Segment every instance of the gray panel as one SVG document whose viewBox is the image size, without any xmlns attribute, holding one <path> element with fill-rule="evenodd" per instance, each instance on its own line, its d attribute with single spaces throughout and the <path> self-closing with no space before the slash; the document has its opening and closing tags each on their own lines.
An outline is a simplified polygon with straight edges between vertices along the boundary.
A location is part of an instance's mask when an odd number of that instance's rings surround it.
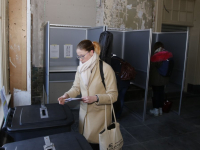
<svg viewBox="0 0 200 150">
<path fill-rule="evenodd" d="M 75 78 L 75 72 L 60 72 L 62 73 L 58 72 L 56 73 L 50 73 L 49 76 L 49 81 L 73 81 Z"/>
<path fill-rule="evenodd" d="M 137 73 L 135 79 L 131 82 L 135 83 L 133 84 L 141 88 L 145 89 L 146 87 L 146 83 L 147 73 L 139 70 L 135 69 L 136 73 Z"/>
<path fill-rule="evenodd" d="M 183 33 L 168 33 L 158 34 L 158 41 L 162 42 L 164 45 L 165 49 L 171 52 L 172 52 L 175 64 L 174 65 L 174 69 L 172 74 L 170 78 L 170 82 L 180 85 L 182 85 L 183 75 L 184 67 L 184 63 L 186 60 L 185 55 L 186 51 L 187 33 L 185 32 L 181 32 Z"/>
<path fill-rule="evenodd" d="M 72 82 L 50 82 L 50 92 L 51 94 L 50 99 L 50 103 L 58 103 L 58 99 L 57 101 L 58 97 L 60 97 L 61 96 L 71 88 L 73 84 L 73 80 Z M 78 108 L 80 104 L 80 102 L 78 101 L 72 101 L 74 102 L 70 102 L 66 103 L 68 104 L 70 108 Z"/>
<path fill-rule="evenodd" d="M 78 66 L 78 62 L 79 62 L 77 58 L 75 57 L 77 56 L 76 52 L 76 48 L 79 42 L 85 39 L 86 39 L 86 29 L 67 28 L 63 27 L 51 27 L 50 30 L 50 46 L 51 44 L 55 44 L 59 45 L 59 58 L 57 59 L 50 59 L 50 66 Z M 73 57 L 71 58 L 64 58 L 64 45 L 67 44 L 72 44 L 73 46 Z"/>
<path fill-rule="evenodd" d="M 154 44 L 157 42 L 158 34 L 154 33 L 152 35 L 152 51 L 154 48 Z"/>
<path fill-rule="evenodd" d="M 113 38 L 112 49 L 112 53 L 117 55 L 118 57 L 122 58 L 122 53 L 123 39 L 123 32 L 119 31 L 108 31 L 111 32 L 113 34 Z"/>
<path fill-rule="evenodd" d="M 88 29 L 87 38 L 87 39 L 92 41 L 93 42 L 94 41 L 99 42 L 99 38 L 101 33 L 104 31 L 104 27 L 102 25 L 101 27 L 97 27 Z"/>
<path fill-rule="evenodd" d="M 47 103 L 49 102 L 49 26 L 50 28 L 49 22 L 45 25 L 44 30 L 44 47 L 43 60 L 44 76 L 43 75 L 44 79 L 44 90 L 46 91 L 46 95 Z"/>
<path fill-rule="evenodd" d="M 142 31 L 136 31 L 126 32 L 125 35 L 125 45 L 124 56 L 124 60 L 130 63 L 138 72 L 138 74 L 136 71 L 136 77 L 134 81 L 132 82 L 136 85 L 142 88 L 146 89 L 147 76 L 148 64 L 149 56 L 149 52 L 150 30 L 146 30 Z"/>
</svg>

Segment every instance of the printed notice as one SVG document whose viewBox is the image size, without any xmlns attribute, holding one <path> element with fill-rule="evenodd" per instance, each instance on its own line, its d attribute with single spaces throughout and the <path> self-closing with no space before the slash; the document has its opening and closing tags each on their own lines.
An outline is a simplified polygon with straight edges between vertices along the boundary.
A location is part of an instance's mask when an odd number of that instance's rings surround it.
<svg viewBox="0 0 200 150">
<path fill-rule="evenodd" d="M 59 45 L 50 45 L 50 58 L 59 58 Z"/>
<path fill-rule="evenodd" d="M 4 115 L 6 118 L 8 111 L 8 107 L 6 99 L 5 90 L 4 85 L 3 87 L 0 91 L 2 104 L 3 104 Z"/>
<path fill-rule="evenodd" d="M 65 44 L 67 45 L 64 45 L 64 58 L 72 58 L 73 56 L 73 45 L 69 44 Z"/>
</svg>

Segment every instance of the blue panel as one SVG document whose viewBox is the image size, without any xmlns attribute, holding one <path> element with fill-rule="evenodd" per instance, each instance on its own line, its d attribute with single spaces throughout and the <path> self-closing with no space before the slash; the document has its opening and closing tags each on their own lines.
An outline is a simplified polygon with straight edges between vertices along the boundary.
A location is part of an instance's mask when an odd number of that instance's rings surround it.
<svg viewBox="0 0 200 150">
<path fill-rule="evenodd" d="M 152 35 L 152 51 L 154 49 L 154 45 L 157 41 L 158 37 L 158 34 L 154 33 Z"/>
<path fill-rule="evenodd" d="M 46 94 L 47 98 L 47 102 L 49 102 L 49 29 L 50 25 L 49 22 L 45 25 L 44 30 L 44 52 L 43 56 L 44 58 L 43 62 L 44 72 L 44 91 L 45 89 L 47 96 Z"/>
<path fill-rule="evenodd" d="M 142 88 L 146 89 L 147 78 L 148 64 L 149 57 L 149 53 L 150 47 L 149 49 L 150 35 L 150 30 L 146 30 L 142 31 L 136 31 L 126 32 L 125 35 L 125 45 L 124 56 L 124 60 L 130 63 L 136 70 L 136 77 L 134 81 L 133 80 L 134 84 Z"/>
<path fill-rule="evenodd" d="M 88 34 L 87 32 L 88 36 L 87 34 L 87 39 L 92 41 L 93 42 L 94 41 L 99 42 L 99 38 L 101 33 L 103 32 L 104 28 L 102 25 L 101 27 L 97 27 L 88 29 Z"/>
<path fill-rule="evenodd" d="M 123 32 L 117 31 L 108 31 L 111 32 L 113 34 L 113 38 L 112 49 L 112 53 L 117 55 L 118 57 L 122 58 L 122 53 L 123 39 Z"/>
<path fill-rule="evenodd" d="M 79 61 L 76 56 L 77 56 L 76 51 L 78 43 L 86 39 L 86 29 L 67 28 L 62 27 L 51 27 L 50 30 L 50 45 L 55 44 L 59 45 L 59 58 L 57 59 L 50 58 L 50 67 L 71 66 L 78 66 L 79 62 Z M 67 45 L 65 44 L 69 44 L 73 45 L 73 57 L 71 58 L 64 58 L 64 45 Z"/>
<path fill-rule="evenodd" d="M 181 85 L 182 85 L 183 75 L 184 68 L 184 64 L 186 60 L 185 56 L 186 50 L 187 34 L 186 32 L 182 32 L 180 33 L 166 33 L 158 34 L 158 40 L 164 44 L 165 49 L 171 52 L 172 52 L 174 60 L 175 63 L 173 72 L 171 78 L 170 76 L 170 81 L 176 84 Z"/>
</svg>

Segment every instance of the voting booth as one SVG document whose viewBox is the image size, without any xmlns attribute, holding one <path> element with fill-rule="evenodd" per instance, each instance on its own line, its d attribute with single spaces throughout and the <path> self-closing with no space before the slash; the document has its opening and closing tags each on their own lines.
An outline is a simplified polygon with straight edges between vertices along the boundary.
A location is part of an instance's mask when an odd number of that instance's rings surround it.
<svg viewBox="0 0 200 150">
<path fill-rule="evenodd" d="M 140 88 L 144 89 L 144 100 L 143 106 L 134 106 L 128 105 L 128 107 L 133 113 L 135 115 L 139 118 L 144 121 L 146 117 L 147 103 L 148 94 L 149 88 L 148 86 L 149 78 L 150 62 L 151 52 L 154 44 L 159 41 L 165 45 L 165 49 L 172 52 L 174 58 L 175 64 L 172 74 L 170 78 L 170 83 L 166 87 L 165 91 L 168 93 L 173 92 L 180 92 L 180 96 L 179 107 L 176 111 L 180 115 L 181 107 L 182 95 L 184 86 L 185 70 L 187 55 L 188 36 L 188 32 L 178 32 L 156 33 L 152 33 L 152 29 L 144 30 L 120 31 L 120 29 L 108 29 L 109 32 L 113 33 L 113 40 L 112 53 L 117 55 L 117 56 L 122 58 L 129 63 L 134 67 L 136 71 L 136 75 L 135 79 L 130 82 Z"/>
<path fill-rule="evenodd" d="M 174 92 L 178 92 L 180 93 L 179 108 L 178 107 L 176 111 L 180 116 L 181 110 L 181 105 L 183 92 L 184 86 L 185 75 L 187 56 L 188 44 L 188 40 L 189 30 L 186 32 L 169 32 L 153 33 L 153 37 L 155 37 L 155 40 L 152 41 L 152 45 L 159 41 L 163 43 L 166 50 L 170 51 L 173 55 L 174 62 L 174 66 L 170 80 L 169 84 L 167 85 L 165 90 L 166 92 L 166 94 Z"/>
<path fill-rule="evenodd" d="M 129 63 L 135 68 L 136 74 L 135 79 L 131 81 L 131 83 L 145 90 L 144 99 L 143 109 L 139 108 L 138 110 L 136 107 L 132 110 L 134 114 L 138 117 L 143 120 L 145 120 L 146 112 L 146 107 L 148 90 L 149 70 L 149 64 L 151 52 L 151 47 L 152 31 L 151 29 L 145 30 L 141 30 L 123 31 L 108 29 L 109 32 L 113 33 L 113 40 L 112 53 L 117 55 L 117 56 L 122 58 Z"/>
<path fill-rule="evenodd" d="M 159 41 L 165 45 L 165 49 L 173 53 L 175 64 L 172 74 L 170 78 L 170 84 L 166 87 L 165 91 L 168 93 L 175 91 L 180 92 L 180 96 L 179 107 L 177 111 L 180 115 L 181 107 L 182 95 L 184 86 L 185 70 L 187 55 L 188 35 L 189 31 L 185 32 L 180 32 L 152 33 L 152 29 L 140 30 L 133 30 L 125 31 L 118 29 L 114 29 L 108 28 L 104 26 L 91 28 L 92 27 L 76 26 L 52 25 L 48 22 L 44 28 L 45 35 L 44 46 L 44 87 L 45 91 L 46 103 L 57 103 L 57 98 L 65 92 L 70 89 L 74 81 L 75 75 L 79 61 L 76 57 L 76 47 L 79 42 L 85 39 L 88 39 L 92 41 L 99 41 L 100 34 L 104 31 L 108 31 L 113 34 L 112 53 L 123 59 L 129 63 L 134 67 L 136 71 L 136 75 L 135 79 L 130 82 L 140 88 L 144 89 L 144 102 L 141 107 L 136 108 L 132 108 L 132 112 L 139 118 L 144 121 L 146 117 L 147 103 L 149 87 L 148 83 L 149 79 L 150 62 L 151 52 L 154 44 Z M 74 108 L 78 105 L 75 103 L 69 103 L 70 107 Z"/>
<path fill-rule="evenodd" d="M 76 48 L 79 42 L 83 40 L 88 39 L 92 41 L 99 41 L 99 37 L 101 33 L 105 30 L 105 26 L 97 27 L 92 28 L 87 26 L 79 26 L 57 25 L 48 23 L 44 27 L 44 58 L 44 87 L 46 103 L 58 103 L 57 99 L 72 87 L 73 82 L 75 78 L 76 71 L 79 64 L 79 60 L 77 59 Z M 67 103 L 72 109 L 78 107 L 79 102 Z"/>
</svg>

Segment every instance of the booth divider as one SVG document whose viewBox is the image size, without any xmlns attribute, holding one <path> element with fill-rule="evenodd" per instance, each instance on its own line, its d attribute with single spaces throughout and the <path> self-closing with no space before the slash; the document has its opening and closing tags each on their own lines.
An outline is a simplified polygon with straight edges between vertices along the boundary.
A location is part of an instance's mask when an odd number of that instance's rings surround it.
<svg viewBox="0 0 200 150">
<path fill-rule="evenodd" d="M 145 121 L 146 115 L 147 100 L 148 90 L 149 74 L 150 64 L 151 50 L 155 42 L 160 41 L 165 45 L 165 49 L 170 51 L 174 54 L 175 65 L 173 73 L 170 79 L 170 83 L 172 83 L 181 87 L 181 94 L 179 108 L 179 114 L 180 116 L 181 107 L 182 95 L 184 84 L 185 71 L 187 51 L 188 39 L 188 32 L 159 33 L 152 33 L 152 29 L 142 30 L 123 31 L 115 30 L 107 30 L 105 26 L 101 27 L 96 27 L 92 28 L 88 27 L 79 27 L 53 26 L 48 22 L 44 28 L 44 87 L 46 99 L 46 102 L 49 103 L 53 102 L 59 96 L 70 88 L 74 80 L 74 76 L 79 62 L 76 56 L 76 46 L 81 40 L 88 39 L 92 41 L 98 41 L 101 33 L 106 30 L 112 33 L 113 35 L 112 53 L 122 58 L 129 63 L 134 67 L 137 73 L 135 79 L 131 83 L 145 90 L 143 110 L 143 114 L 141 114 L 141 111 L 136 111 L 132 110 L 135 115 L 144 121 Z M 54 54 L 50 50 L 50 46 L 57 46 L 57 58 L 54 58 L 50 55 Z M 62 91 L 53 88 L 50 90 L 50 81 L 53 85 L 56 83 L 55 87 L 60 87 Z M 67 45 L 71 54 L 66 54 L 65 50 L 66 46 Z M 51 96 L 53 100 L 49 100 Z M 61 83 L 64 83 L 61 87 Z"/>
<path fill-rule="evenodd" d="M 76 57 L 76 47 L 80 41 L 87 39 L 98 42 L 100 34 L 105 30 L 105 26 L 97 27 L 92 28 L 87 26 L 74 26 L 49 24 L 49 22 L 45 25 L 44 30 L 45 30 L 44 37 L 45 44 L 44 49 L 44 66 L 45 70 L 44 75 L 44 91 L 47 103 L 57 103 L 57 98 L 63 94 L 65 92 L 70 89 L 72 85 L 75 78 L 75 74 L 78 66 L 79 65 L 79 61 Z M 74 108 L 78 105 L 74 103 L 73 102 L 73 107 L 70 102 L 69 106 Z"/>
<path fill-rule="evenodd" d="M 124 38 L 125 38 L 124 36 L 125 32 L 121 31 L 109 30 L 109 33 L 110 31 L 113 35 L 112 51 L 112 53 L 117 55 L 118 57 L 123 58 L 124 56 Z"/>
<path fill-rule="evenodd" d="M 87 39 L 93 42 L 94 41 L 99 42 L 99 38 L 101 33 L 104 31 L 105 31 L 106 26 L 101 26 L 97 27 L 89 28 L 87 30 Z"/>
<path fill-rule="evenodd" d="M 172 74 L 170 78 L 170 83 L 167 87 L 166 90 L 168 91 L 177 90 L 175 91 L 180 91 L 180 97 L 178 114 L 180 115 L 181 109 L 182 96 L 184 85 L 185 72 L 187 56 L 188 42 L 188 38 L 189 30 L 186 32 L 170 32 L 158 33 L 154 33 L 157 37 L 156 41 L 153 43 L 152 41 L 152 45 L 156 42 L 160 41 L 161 42 L 164 44 L 165 49 L 171 52 L 172 52 L 174 61 L 174 68 Z"/>
<path fill-rule="evenodd" d="M 117 56 L 122 58 L 129 63 L 134 67 L 137 73 L 135 79 L 131 82 L 135 85 L 145 90 L 144 107 L 142 114 L 141 115 L 141 111 L 133 110 L 133 112 L 136 116 L 144 121 L 146 116 L 146 111 L 147 97 L 148 91 L 149 69 L 151 50 L 151 45 L 152 33 L 151 29 L 146 29 L 148 30 L 139 30 L 127 31 L 123 31 L 107 30 L 112 33 L 113 33 L 113 45 L 112 49 L 113 49 L 112 53 L 117 55 Z"/>
<path fill-rule="evenodd" d="M 135 110 L 131 110 L 135 115 L 144 121 L 146 117 L 147 98 L 148 90 L 149 74 L 150 64 L 151 50 L 156 42 L 160 41 L 165 45 L 165 49 L 173 53 L 174 58 L 175 62 L 175 66 L 171 77 L 170 78 L 170 88 L 175 85 L 180 87 L 180 93 L 181 91 L 180 99 L 179 110 L 178 114 L 180 115 L 181 108 L 182 94 L 184 86 L 185 69 L 186 63 L 187 50 L 188 40 L 188 32 L 156 33 L 152 33 L 151 29 L 149 30 L 137 30 L 129 31 L 111 30 L 107 30 L 113 34 L 113 45 L 112 49 L 113 49 L 112 53 L 116 54 L 117 56 L 122 58 L 129 63 L 134 67 L 136 71 L 136 75 L 135 79 L 131 82 L 135 85 L 145 90 L 144 101 L 144 107 L 142 116 L 141 111 Z"/>
<path fill-rule="evenodd" d="M 49 31 L 50 25 L 48 21 L 47 23 L 44 27 L 44 44 L 43 59 L 43 69 L 44 67 L 43 71 L 44 69 L 43 74 L 43 81 L 44 83 L 43 86 L 44 84 L 43 89 L 43 101 L 44 99 L 43 103 L 50 103 L 49 102 Z M 46 102 L 45 101 L 46 99 Z"/>
</svg>

